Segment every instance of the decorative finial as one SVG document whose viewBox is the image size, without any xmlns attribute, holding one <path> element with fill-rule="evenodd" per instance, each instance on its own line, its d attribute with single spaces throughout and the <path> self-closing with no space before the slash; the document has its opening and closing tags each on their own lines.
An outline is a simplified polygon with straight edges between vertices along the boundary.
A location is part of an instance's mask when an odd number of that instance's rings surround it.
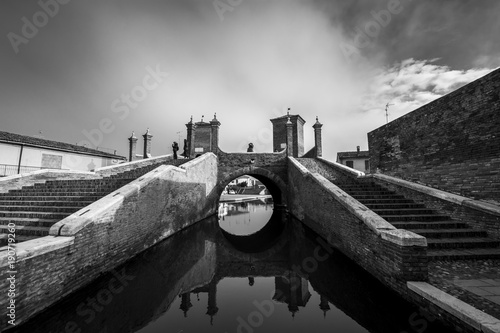
<svg viewBox="0 0 500 333">
<path fill-rule="evenodd" d="M 202 115 L 201 122 L 204 122 L 204 115 Z"/>
<path fill-rule="evenodd" d="M 318 122 L 318 116 L 316 116 L 316 122 Z"/>
<path fill-rule="evenodd" d="M 150 129 L 148 126 L 146 133 L 147 135 L 150 134 Z"/>
<path fill-rule="evenodd" d="M 193 116 L 191 115 L 190 120 L 191 124 L 193 120 Z"/>
</svg>

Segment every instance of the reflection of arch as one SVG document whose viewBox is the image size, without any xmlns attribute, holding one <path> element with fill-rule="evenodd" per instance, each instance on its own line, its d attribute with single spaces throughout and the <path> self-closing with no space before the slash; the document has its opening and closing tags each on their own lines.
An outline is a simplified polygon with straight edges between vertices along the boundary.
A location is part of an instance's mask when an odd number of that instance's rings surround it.
<svg viewBox="0 0 500 333">
<path fill-rule="evenodd" d="M 233 180 L 241 176 L 248 175 L 253 177 L 257 179 L 263 183 L 267 188 L 272 196 L 275 203 L 280 205 L 286 203 L 286 185 L 284 181 L 279 176 L 265 168 L 255 167 L 247 166 L 249 167 L 245 167 L 237 169 L 224 176 L 224 179 L 219 180 L 218 187 L 218 194 L 219 198 L 226 186 Z"/>
</svg>

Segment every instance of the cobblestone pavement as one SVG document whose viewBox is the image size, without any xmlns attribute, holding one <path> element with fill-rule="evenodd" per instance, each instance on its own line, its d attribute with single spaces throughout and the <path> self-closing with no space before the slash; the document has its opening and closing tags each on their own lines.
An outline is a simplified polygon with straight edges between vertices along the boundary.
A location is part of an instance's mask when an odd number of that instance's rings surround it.
<svg viewBox="0 0 500 333">
<path fill-rule="evenodd" d="M 451 295 L 500 320 L 500 259 L 493 260 L 469 260 L 447 261 L 433 261 L 429 263 L 429 282 L 433 285 L 445 291 Z"/>
</svg>

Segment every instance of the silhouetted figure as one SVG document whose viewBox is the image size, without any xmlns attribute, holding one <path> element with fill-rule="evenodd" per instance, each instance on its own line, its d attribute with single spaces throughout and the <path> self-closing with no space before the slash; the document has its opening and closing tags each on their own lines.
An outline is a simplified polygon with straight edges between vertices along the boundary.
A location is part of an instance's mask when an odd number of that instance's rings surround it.
<svg viewBox="0 0 500 333">
<path fill-rule="evenodd" d="M 179 149 L 178 143 L 177 142 L 173 142 L 172 146 L 174 157 L 174 159 L 178 159 L 177 152 Z"/>
<path fill-rule="evenodd" d="M 182 156 L 185 158 L 189 157 L 187 155 L 187 139 L 184 139 L 184 143 L 183 152 L 181 155 Z"/>
<path fill-rule="evenodd" d="M 253 143 L 249 143 L 249 145 L 247 151 L 248 152 L 253 152 L 254 150 L 253 151 L 254 146 Z"/>
<path fill-rule="evenodd" d="M 248 277 L 250 287 L 251 286 L 253 286 L 255 282 L 254 281 L 254 277 Z"/>
</svg>

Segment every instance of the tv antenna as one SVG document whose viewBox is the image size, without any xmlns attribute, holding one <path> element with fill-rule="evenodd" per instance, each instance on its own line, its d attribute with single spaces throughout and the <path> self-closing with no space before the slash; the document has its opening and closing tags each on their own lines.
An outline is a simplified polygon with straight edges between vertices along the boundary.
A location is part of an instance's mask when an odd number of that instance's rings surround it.
<svg viewBox="0 0 500 333">
<path fill-rule="evenodd" d="M 388 108 L 393 105 L 395 104 L 393 104 L 387 103 L 385 108 L 386 124 L 388 123 Z"/>
</svg>

